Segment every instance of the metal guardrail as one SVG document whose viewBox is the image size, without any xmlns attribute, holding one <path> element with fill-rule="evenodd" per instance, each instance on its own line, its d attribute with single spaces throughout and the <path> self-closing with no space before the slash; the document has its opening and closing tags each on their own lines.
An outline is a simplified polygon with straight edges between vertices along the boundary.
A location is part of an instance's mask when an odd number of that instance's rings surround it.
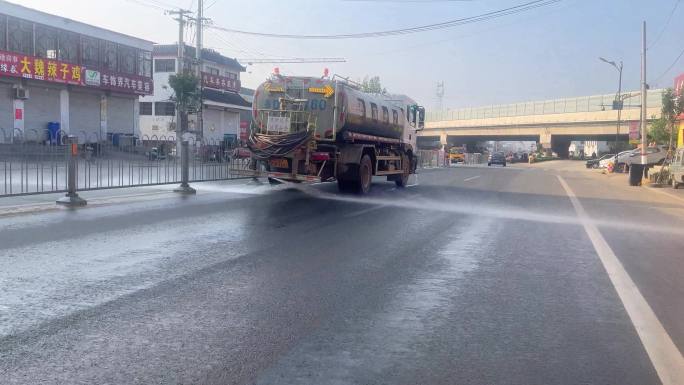
<svg viewBox="0 0 684 385">
<path fill-rule="evenodd" d="M 73 158 L 76 191 L 181 183 L 182 171 L 180 158 L 177 153 L 175 137 L 144 137 L 139 140 L 122 140 L 118 142 L 83 133 L 74 136 L 74 145 L 68 143 L 70 137 L 60 132 L 54 133 L 50 136 L 48 130 L 12 131 L 0 129 L 0 197 L 31 194 L 67 192 L 69 161 Z M 247 151 L 227 146 L 225 142 L 216 140 L 197 141 L 188 139 L 188 182 L 195 182 L 242 178 L 240 171 L 248 168 L 250 160 Z"/>
</svg>

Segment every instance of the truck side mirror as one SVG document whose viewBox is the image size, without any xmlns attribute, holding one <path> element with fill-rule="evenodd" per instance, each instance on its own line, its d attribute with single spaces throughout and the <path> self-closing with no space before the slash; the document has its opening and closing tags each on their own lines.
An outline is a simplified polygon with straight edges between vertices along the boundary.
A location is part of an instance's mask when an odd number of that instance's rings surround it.
<svg viewBox="0 0 684 385">
<path fill-rule="evenodd" d="M 425 126 L 425 111 L 424 107 L 419 107 L 418 114 L 418 130 L 423 130 Z"/>
</svg>

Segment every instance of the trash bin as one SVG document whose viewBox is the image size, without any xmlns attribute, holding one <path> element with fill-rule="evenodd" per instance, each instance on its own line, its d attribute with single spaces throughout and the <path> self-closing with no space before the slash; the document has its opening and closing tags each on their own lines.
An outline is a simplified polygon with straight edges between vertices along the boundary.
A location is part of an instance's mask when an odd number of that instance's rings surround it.
<svg viewBox="0 0 684 385">
<path fill-rule="evenodd" d="M 632 163 L 629 169 L 629 186 L 640 186 L 641 184 L 644 173 L 644 165 L 640 164 Z"/>
<path fill-rule="evenodd" d="M 48 130 L 48 138 L 49 144 L 53 145 L 57 145 L 59 141 L 60 122 L 48 122 L 47 126 Z"/>
</svg>

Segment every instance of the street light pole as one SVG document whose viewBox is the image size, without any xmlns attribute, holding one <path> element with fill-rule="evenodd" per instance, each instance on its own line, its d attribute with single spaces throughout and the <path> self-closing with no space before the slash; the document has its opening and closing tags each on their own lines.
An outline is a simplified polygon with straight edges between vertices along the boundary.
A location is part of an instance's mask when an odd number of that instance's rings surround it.
<svg viewBox="0 0 684 385">
<path fill-rule="evenodd" d="M 613 61 L 610 61 L 602 57 L 599 57 L 600 60 L 614 67 L 618 71 L 619 75 L 618 91 L 615 99 L 614 106 L 618 110 L 617 117 L 617 123 L 615 141 L 614 149 L 615 151 L 615 158 L 614 167 L 617 168 L 618 158 L 618 147 L 619 135 L 621 124 L 622 99 L 621 90 L 622 80 L 623 62 L 620 60 L 619 65 Z"/>
<path fill-rule="evenodd" d="M 621 113 L 623 106 L 623 102 L 621 93 L 622 75 L 623 64 L 621 60 L 618 68 L 619 76 L 619 80 L 618 93 L 616 97 L 618 110 L 617 115 L 617 126 L 616 133 L 615 142 L 616 154 L 618 148 L 619 134 L 621 126 Z"/>
</svg>

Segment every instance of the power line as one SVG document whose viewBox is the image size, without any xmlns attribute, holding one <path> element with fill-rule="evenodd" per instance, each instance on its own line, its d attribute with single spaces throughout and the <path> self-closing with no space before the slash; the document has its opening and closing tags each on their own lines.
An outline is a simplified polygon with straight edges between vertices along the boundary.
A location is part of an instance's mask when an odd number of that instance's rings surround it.
<svg viewBox="0 0 684 385">
<path fill-rule="evenodd" d="M 654 83 L 658 83 L 677 63 L 679 60 L 684 54 L 684 49 L 683 49 L 669 67 L 655 80 Z"/>
<path fill-rule="evenodd" d="M 321 35 L 305 35 L 283 34 L 257 32 L 239 30 L 213 25 L 207 27 L 225 32 L 271 38 L 310 39 L 345 39 L 368 38 L 410 34 L 448 28 L 495 19 L 505 16 L 512 15 L 551 5 L 563 1 L 561 0 L 538 0 L 474 16 L 468 17 L 437 23 L 414 27 L 391 30 L 359 33 L 347 34 Z"/>
<path fill-rule="evenodd" d="M 346 62 L 346 58 L 335 57 L 337 58 L 257 58 L 253 59 L 249 58 L 245 58 L 235 59 L 242 63 L 247 62 L 249 65 L 256 64 L 285 63 L 285 64 L 306 63 L 335 63 Z"/>
<path fill-rule="evenodd" d="M 655 40 L 649 45 L 647 49 L 649 49 L 653 47 L 660 39 L 663 35 L 672 19 L 677 8 L 678 7 L 681 0 L 676 0 L 675 4 L 672 9 L 667 19 L 667 20 L 661 29 Z"/>
<path fill-rule="evenodd" d="M 164 11 L 167 9 L 163 7 L 152 3 L 141 0 L 126 0 L 132 3 L 136 3 L 136 4 Z"/>
<path fill-rule="evenodd" d="M 207 10 L 217 3 L 218 1 L 219 0 L 214 0 L 210 5 L 206 6 L 205 5 L 205 10 Z"/>
</svg>

